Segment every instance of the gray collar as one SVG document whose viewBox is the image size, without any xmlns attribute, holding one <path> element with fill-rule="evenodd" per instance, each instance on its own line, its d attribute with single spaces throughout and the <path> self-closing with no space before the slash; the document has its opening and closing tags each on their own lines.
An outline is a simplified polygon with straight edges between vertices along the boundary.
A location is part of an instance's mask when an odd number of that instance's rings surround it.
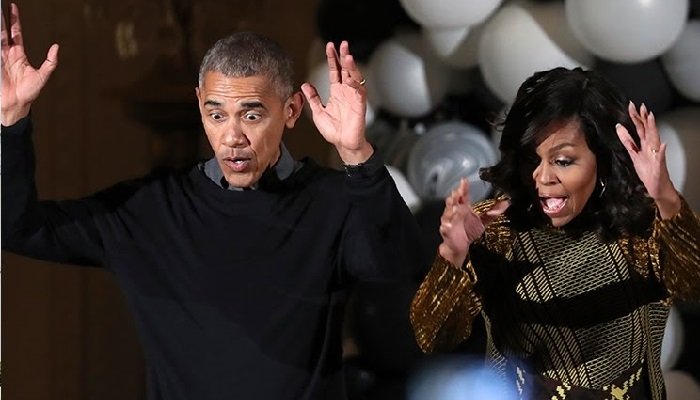
<svg viewBox="0 0 700 400">
<path fill-rule="evenodd" d="M 280 155 L 279 159 L 273 168 L 277 176 L 280 181 L 287 179 L 299 167 L 298 163 L 294 160 L 287 148 L 281 142 L 280 147 Z M 223 173 L 215 157 L 200 165 L 200 169 L 204 172 L 207 177 L 223 188 L 230 190 L 243 190 L 248 188 L 242 188 L 231 186 L 224 178 Z M 257 189 L 257 182 L 251 189 Z"/>
</svg>

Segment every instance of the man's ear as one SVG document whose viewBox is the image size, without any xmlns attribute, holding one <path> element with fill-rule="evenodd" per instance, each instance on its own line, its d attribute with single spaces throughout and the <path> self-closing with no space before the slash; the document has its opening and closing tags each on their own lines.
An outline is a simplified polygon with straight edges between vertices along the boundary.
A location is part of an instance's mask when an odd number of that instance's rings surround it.
<svg viewBox="0 0 700 400">
<path fill-rule="evenodd" d="M 299 90 L 293 94 L 287 102 L 285 109 L 286 117 L 285 125 L 288 129 L 292 129 L 295 125 L 302 112 L 304 104 L 304 98 L 301 92 Z"/>
</svg>

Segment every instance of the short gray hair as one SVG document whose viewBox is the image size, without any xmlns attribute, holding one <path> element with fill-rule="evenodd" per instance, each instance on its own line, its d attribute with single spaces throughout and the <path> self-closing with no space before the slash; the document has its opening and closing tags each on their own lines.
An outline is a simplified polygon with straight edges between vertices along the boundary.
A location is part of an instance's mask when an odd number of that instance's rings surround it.
<svg viewBox="0 0 700 400">
<path fill-rule="evenodd" d="M 199 87 L 203 84 L 204 75 L 208 72 L 219 72 L 229 77 L 266 76 L 272 83 L 281 98 L 285 99 L 292 94 L 294 85 L 293 78 L 294 73 L 292 59 L 277 42 L 263 35 L 251 32 L 238 32 L 219 40 L 208 50 L 203 58 L 199 72 Z"/>
</svg>

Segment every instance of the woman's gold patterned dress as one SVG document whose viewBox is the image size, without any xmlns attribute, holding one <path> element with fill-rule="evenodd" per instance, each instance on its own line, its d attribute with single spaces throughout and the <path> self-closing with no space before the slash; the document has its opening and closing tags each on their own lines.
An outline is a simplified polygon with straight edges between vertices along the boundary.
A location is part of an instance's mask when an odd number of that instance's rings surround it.
<svg viewBox="0 0 700 400">
<path fill-rule="evenodd" d="M 480 312 L 486 322 L 488 363 L 499 371 L 505 382 L 515 385 L 522 397 L 530 399 L 664 399 L 664 388 L 660 365 L 660 348 L 670 304 L 674 299 L 700 299 L 700 220 L 683 199 L 681 211 L 671 219 L 654 221 L 650 238 L 626 237 L 610 243 L 603 243 L 593 231 L 575 238 L 557 229 L 535 229 L 523 232 L 515 232 L 504 215 L 488 226 L 483 237 L 470 247 L 469 259 L 461 269 L 438 255 L 412 303 L 410 316 L 418 343 L 425 352 L 452 348 L 470 335 L 473 318 Z M 475 212 L 483 212 L 493 205 L 494 200 L 487 200 L 474 206 Z"/>
</svg>

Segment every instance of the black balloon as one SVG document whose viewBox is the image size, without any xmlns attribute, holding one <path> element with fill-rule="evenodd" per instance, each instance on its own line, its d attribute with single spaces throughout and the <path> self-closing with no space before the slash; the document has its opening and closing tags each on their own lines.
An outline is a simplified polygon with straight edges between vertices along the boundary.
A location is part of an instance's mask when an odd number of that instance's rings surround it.
<svg viewBox="0 0 700 400">
<path fill-rule="evenodd" d="M 398 0 L 321 0 L 316 13 L 318 32 L 323 40 L 338 43 L 343 40 L 348 40 L 354 57 L 361 62 L 367 62 L 377 45 L 394 34 L 394 30 L 399 26 L 418 26 L 408 16 Z"/>
<path fill-rule="evenodd" d="M 596 63 L 595 68 L 623 92 L 625 96 L 639 106 L 642 102 L 658 116 L 671 108 L 677 96 L 668 77 L 665 72 L 659 59 L 656 58 L 646 62 L 631 64 L 615 63 L 600 59 Z"/>
</svg>

